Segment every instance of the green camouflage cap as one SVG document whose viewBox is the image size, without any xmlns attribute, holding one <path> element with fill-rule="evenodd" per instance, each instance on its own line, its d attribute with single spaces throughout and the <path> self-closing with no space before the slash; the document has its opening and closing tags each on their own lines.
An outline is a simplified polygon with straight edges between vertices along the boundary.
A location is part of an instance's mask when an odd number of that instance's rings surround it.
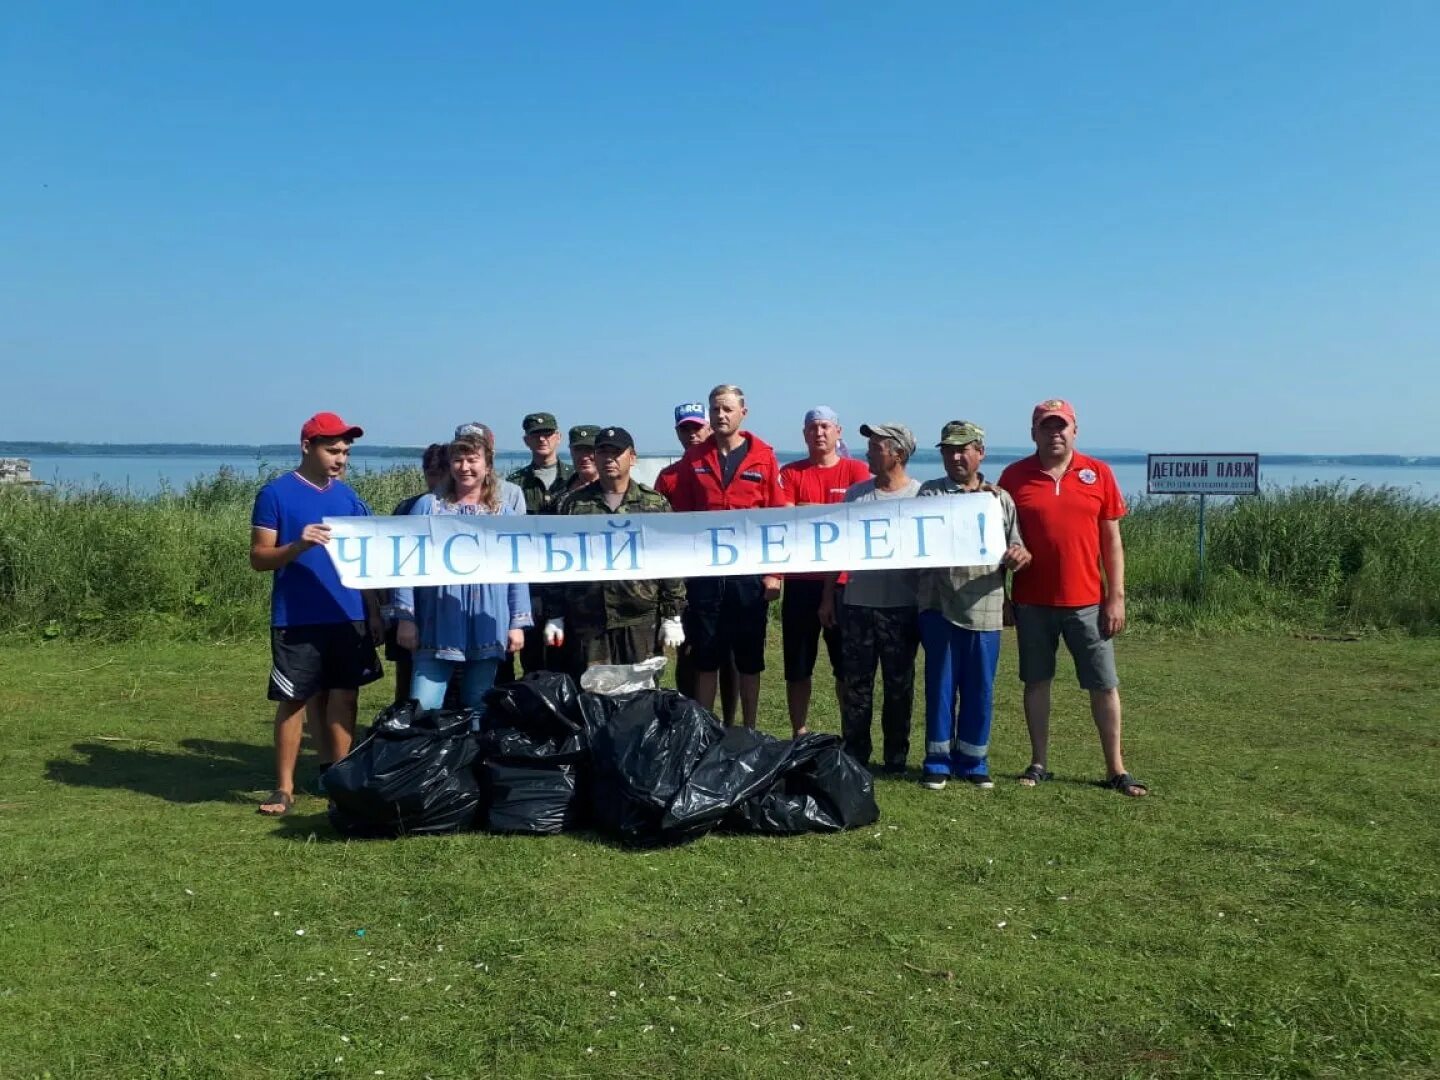
<svg viewBox="0 0 1440 1080">
<path fill-rule="evenodd" d="M 527 435 L 537 431 L 553 431 L 558 430 L 558 423 L 554 415 L 549 412 L 535 412 L 525 416 L 522 422 L 522 431 Z"/>
<path fill-rule="evenodd" d="M 594 447 L 597 437 L 601 430 L 598 425 L 576 425 L 569 430 L 569 446 L 574 447 Z"/>
<path fill-rule="evenodd" d="M 898 422 L 892 421 L 878 424 L 862 424 L 859 430 L 861 435 L 867 438 L 880 438 L 892 440 L 902 448 L 907 458 L 913 457 L 916 449 L 916 441 L 909 427 Z"/>
<path fill-rule="evenodd" d="M 973 442 L 979 442 L 983 444 L 985 437 L 985 430 L 977 424 L 964 420 L 952 420 L 943 426 L 937 447 L 954 446 L 963 446 Z"/>
</svg>

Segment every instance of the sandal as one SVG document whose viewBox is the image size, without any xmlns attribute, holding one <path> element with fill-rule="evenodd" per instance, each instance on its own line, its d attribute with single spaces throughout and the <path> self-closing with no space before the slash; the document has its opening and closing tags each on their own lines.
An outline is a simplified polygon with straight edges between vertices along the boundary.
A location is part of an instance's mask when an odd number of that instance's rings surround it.
<svg viewBox="0 0 1440 1080">
<path fill-rule="evenodd" d="M 1115 775 L 1106 781 L 1106 786 L 1129 797 L 1143 797 L 1148 796 L 1149 790 L 1147 785 L 1133 777 L 1128 772 Z"/>
<path fill-rule="evenodd" d="M 1033 762 L 1017 779 L 1021 786 L 1034 787 L 1041 783 L 1052 779 L 1053 775 L 1049 770 Z"/>
<path fill-rule="evenodd" d="M 295 800 L 293 794 L 276 789 L 257 809 L 257 813 L 266 816 L 278 817 L 287 815 L 294 807 Z M 278 806 L 282 808 L 278 810 L 266 808 L 266 807 Z"/>
</svg>

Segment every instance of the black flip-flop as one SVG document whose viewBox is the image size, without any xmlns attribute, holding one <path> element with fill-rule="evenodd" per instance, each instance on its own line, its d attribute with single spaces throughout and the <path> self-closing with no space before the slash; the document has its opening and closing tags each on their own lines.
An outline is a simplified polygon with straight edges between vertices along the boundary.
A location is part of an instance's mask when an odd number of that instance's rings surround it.
<svg viewBox="0 0 1440 1080">
<path fill-rule="evenodd" d="M 1032 762 L 1017 779 L 1024 786 L 1036 786 L 1040 783 L 1051 780 L 1054 776 L 1050 771 Z"/>
<path fill-rule="evenodd" d="M 1115 775 L 1106 781 L 1106 786 L 1129 797 L 1146 797 L 1150 792 L 1147 784 L 1136 779 L 1127 772 Z"/>
<path fill-rule="evenodd" d="M 277 789 L 257 807 L 257 812 L 263 816 L 278 817 L 285 816 L 293 809 L 295 801 L 294 795 Z M 265 806 L 279 804 L 284 808 L 279 811 L 266 810 Z"/>
</svg>

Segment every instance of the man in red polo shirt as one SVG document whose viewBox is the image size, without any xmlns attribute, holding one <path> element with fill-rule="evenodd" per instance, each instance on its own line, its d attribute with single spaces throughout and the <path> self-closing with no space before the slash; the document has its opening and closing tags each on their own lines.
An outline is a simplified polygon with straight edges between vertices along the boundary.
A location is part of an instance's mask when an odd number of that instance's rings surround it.
<svg viewBox="0 0 1440 1080">
<path fill-rule="evenodd" d="M 775 576 L 739 575 L 688 579 L 684 635 L 691 644 L 695 675 L 695 700 L 713 711 L 719 672 L 732 656 L 736 669 L 743 722 L 750 728 L 756 727 L 760 676 L 764 669 L 768 606 L 780 593 L 780 578 Z M 747 412 L 743 392 L 737 385 L 719 385 L 707 398 L 712 436 L 687 450 L 671 502 L 677 511 L 737 510 L 789 505 L 781 482 L 779 465 L 772 447 L 741 427 Z"/>
<path fill-rule="evenodd" d="M 1029 787 L 1051 778 L 1047 765 L 1050 704 L 1057 649 L 1062 636 L 1073 659 L 1081 688 L 1088 690 L 1105 760 L 1109 787 L 1128 796 L 1145 796 L 1149 788 L 1126 772 L 1121 746 L 1121 706 L 1112 640 L 1125 626 L 1124 557 L 1119 524 L 1127 509 L 1109 465 L 1075 451 L 1077 428 L 1074 407 L 1062 399 L 1048 399 L 1033 408 L 1031 433 L 1037 453 L 1005 468 L 998 484 L 1014 498 L 1020 530 L 1034 559 L 1025 573 L 1014 576 L 1012 586 L 1025 714 L 1032 747 L 1032 762 L 1019 779 Z"/>
<path fill-rule="evenodd" d="M 819 643 L 823 635 L 836 690 L 837 704 L 843 700 L 840 624 L 822 628 L 818 613 L 827 573 L 800 573 L 785 576 L 781 613 L 783 659 L 789 717 L 796 737 L 806 732 Z M 805 459 L 788 463 L 782 468 L 783 485 L 794 506 L 841 503 L 849 486 L 870 480 L 870 470 L 864 461 L 843 456 L 840 451 L 842 432 L 837 413 L 828 406 L 820 405 L 805 412 L 802 432 L 809 455 Z"/>
</svg>

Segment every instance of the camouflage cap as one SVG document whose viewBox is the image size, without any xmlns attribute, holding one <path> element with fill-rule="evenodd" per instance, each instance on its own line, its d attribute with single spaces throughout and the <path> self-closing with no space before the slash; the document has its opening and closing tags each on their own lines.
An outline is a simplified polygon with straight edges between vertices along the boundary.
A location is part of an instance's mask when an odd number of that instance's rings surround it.
<svg viewBox="0 0 1440 1080">
<path fill-rule="evenodd" d="M 549 412 L 535 412 L 525 416 L 522 422 L 522 429 L 524 434 L 528 435 L 538 431 L 558 431 L 558 423 L 554 415 Z"/>
<path fill-rule="evenodd" d="M 963 446 L 975 442 L 984 443 L 985 435 L 984 429 L 977 424 L 964 420 L 952 420 L 943 426 L 937 447 L 954 446 Z"/>
<path fill-rule="evenodd" d="M 886 438 L 894 441 L 903 449 L 907 457 L 913 457 L 916 449 L 916 442 L 913 434 L 907 426 L 897 422 L 887 422 L 879 424 L 862 424 L 859 433 L 867 438 Z"/>
<path fill-rule="evenodd" d="M 578 425 L 570 428 L 568 441 L 571 447 L 594 447 L 597 436 L 601 430 L 598 425 Z"/>
</svg>

